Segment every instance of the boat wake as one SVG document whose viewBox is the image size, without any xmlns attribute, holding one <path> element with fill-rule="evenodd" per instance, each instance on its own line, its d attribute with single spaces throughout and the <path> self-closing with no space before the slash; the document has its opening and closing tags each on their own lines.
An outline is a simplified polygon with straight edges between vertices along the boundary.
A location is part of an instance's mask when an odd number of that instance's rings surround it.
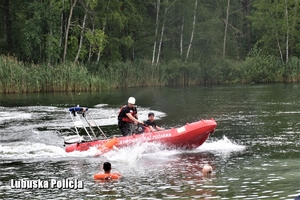
<svg viewBox="0 0 300 200">
<path fill-rule="evenodd" d="M 150 143 L 144 142 L 135 144 L 134 146 L 121 148 L 122 149 L 115 148 L 107 153 L 100 156 L 102 158 L 106 160 L 124 163 L 134 166 L 141 158 L 164 160 L 175 155 L 185 154 L 198 152 L 203 153 L 208 152 L 216 155 L 220 155 L 224 156 L 228 155 L 233 152 L 243 151 L 246 147 L 242 145 L 236 144 L 228 139 L 225 135 L 223 138 L 215 141 L 208 141 L 198 148 L 192 151 L 188 150 L 181 150 L 177 149 L 171 150 L 167 149 L 164 145 L 156 143 Z M 35 142 L 24 142 L 14 142 L 10 143 L 0 144 L 0 159 L 7 160 L 16 160 L 20 159 L 24 160 L 29 159 L 37 160 L 41 159 L 46 160 L 56 159 L 89 158 L 94 158 L 97 151 L 97 147 L 93 147 L 86 151 L 81 152 L 77 151 L 66 153 L 63 147 L 47 144 Z"/>
<path fill-rule="evenodd" d="M 202 145 L 198 148 L 196 149 L 200 152 L 210 152 L 216 155 L 226 156 L 234 152 L 240 152 L 245 150 L 246 148 L 246 146 L 244 145 L 238 144 L 233 141 L 230 140 L 224 135 L 222 139 L 217 140 L 213 140 L 209 139 Z"/>
<path fill-rule="evenodd" d="M 48 145 L 40 143 L 22 142 L 15 142 L 13 143 L 1 144 L 0 147 L 0 158 L 3 159 L 23 159 L 42 158 L 46 158 L 61 157 L 65 155 L 64 149 L 56 146 Z"/>
<path fill-rule="evenodd" d="M 63 145 L 63 133 L 58 132 L 64 128 L 69 129 L 73 127 L 73 123 L 69 119 L 69 112 L 68 107 L 44 106 L 25 106 L 23 107 L 0 107 L 0 128 L 0 159 L 8 160 L 25 159 L 54 159 L 61 158 L 84 157 L 94 157 L 95 153 L 97 150 L 93 148 L 85 152 L 76 152 L 66 153 Z M 89 109 L 94 119 L 100 125 L 117 125 L 117 120 L 116 115 L 120 108 L 112 108 L 105 104 L 100 104 L 90 108 Z M 165 113 L 147 108 L 139 108 L 139 115 L 142 120 L 146 120 L 148 112 L 154 112 L 156 115 L 158 120 L 163 117 Z M 132 160 L 137 160 L 142 154 L 137 152 L 136 157 Z"/>
</svg>

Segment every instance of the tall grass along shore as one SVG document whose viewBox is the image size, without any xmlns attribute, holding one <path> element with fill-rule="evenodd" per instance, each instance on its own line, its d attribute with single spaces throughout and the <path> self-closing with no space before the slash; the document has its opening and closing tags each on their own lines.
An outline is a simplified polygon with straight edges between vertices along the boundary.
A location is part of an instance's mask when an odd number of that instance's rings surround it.
<svg viewBox="0 0 300 200">
<path fill-rule="evenodd" d="M 52 66 L 45 64 L 37 64 L 20 62 L 12 57 L 4 56 L 0 56 L 0 93 L 16 93 L 39 92 L 78 91 L 94 91 L 133 87 L 162 86 L 168 86 L 214 84 L 257 83 L 273 83 L 280 82 L 284 83 L 299 82 L 300 78 L 299 58 L 293 58 L 287 63 L 279 62 L 275 57 L 262 55 L 258 53 L 254 53 L 247 57 L 245 61 L 233 61 L 225 59 L 215 59 L 210 62 L 196 63 L 185 63 L 175 59 L 167 63 L 162 63 L 158 65 L 151 65 L 151 62 L 146 60 L 140 60 L 133 62 L 118 62 L 106 65 L 85 64 L 65 63 Z"/>
</svg>

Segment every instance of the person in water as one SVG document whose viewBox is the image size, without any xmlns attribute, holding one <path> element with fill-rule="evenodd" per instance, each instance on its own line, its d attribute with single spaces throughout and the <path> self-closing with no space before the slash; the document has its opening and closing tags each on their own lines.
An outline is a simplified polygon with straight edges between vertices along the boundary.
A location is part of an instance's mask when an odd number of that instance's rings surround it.
<svg viewBox="0 0 300 200">
<path fill-rule="evenodd" d="M 202 173 L 204 177 L 210 178 L 213 170 L 211 166 L 209 165 L 205 165 L 202 170 Z"/>
<path fill-rule="evenodd" d="M 103 166 L 104 173 L 101 172 L 94 175 L 94 179 L 107 180 L 115 179 L 119 179 L 121 176 L 122 175 L 118 172 L 111 172 L 111 163 L 109 162 L 105 162 L 104 161 Z"/>
<path fill-rule="evenodd" d="M 111 163 L 109 162 L 104 162 L 103 165 L 103 169 L 105 174 L 114 174 L 120 176 L 122 175 L 118 172 L 115 172 L 111 173 L 111 168 L 112 170 L 111 165 Z"/>
<path fill-rule="evenodd" d="M 144 124 L 143 122 L 138 120 L 138 116 L 136 107 L 135 106 L 135 101 L 136 101 L 134 97 L 129 97 L 127 105 L 122 106 L 119 112 L 118 117 L 118 125 L 119 129 L 123 136 L 132 135 L 132 134 L 134 130 L 134 125 L 140 124 Z"/>
<path fill-rule="evenodd" d="M 155 121 L 154 120 L 154 114 L 153 112 L 149 112 L 148 115 L 148 119 L 145 123 L 150 129 L 150 131 L 159 131 L 164 130 L 164 129 L 156 125 Z"/>
</svg>

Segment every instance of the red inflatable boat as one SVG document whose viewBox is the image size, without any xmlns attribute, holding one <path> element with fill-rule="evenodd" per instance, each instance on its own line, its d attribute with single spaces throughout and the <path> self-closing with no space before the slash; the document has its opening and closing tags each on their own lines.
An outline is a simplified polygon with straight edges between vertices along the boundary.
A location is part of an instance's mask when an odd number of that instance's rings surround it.
<svg viewBox="0 0 300 200">
<path fill-rule="evenodd" d="M 131 136 L 117 137 L 117 142 L 113 144 L 119 148 L 127 146 L 131 146 L 137 143 L 142 142 L 155 142 L 163 144 L 170 149 L 174 148 L 187 149 L 193 149 L 198 147 L 202 145 L 207 139 L 211 133 L 213 133 L 217 125 L 214 119 L 207 120 L 201 120 L 196 122 L 190 123 L 178 128 L 173 128 L 166 130 L 153 132 L 149 132 L 140 134 L 134 134 Z M 100 127 L 95 124 L 93 119 L 91 123 L 87 118 L 88 114 L 87 112 L 87 108 L 74 107 L 69 109 L 72 118 L 76 129 L 77 135 L 73 136 L 66 137 L 65 140 L 66 152 L 79 151 L 85 151 L 92 147 L 96 147 L 98 148 L 106 144 L 110 143 L 111 139 L 98 140 L 94 133 L 94 140 L 90 135 L 85 125 L 81 122 L 73 119 L 76 118 L 80 119 L 79 115 L 84 118 L 88 126 L 90 126 L 90 130 L 93 130 L 92 126 L 97 126 L 106 138 Z M 78 127 L 82 128 L 86 131 L 88 136 L 91 137 L 89 141 L 84 140 L 79 134 Z"/>
</svg>

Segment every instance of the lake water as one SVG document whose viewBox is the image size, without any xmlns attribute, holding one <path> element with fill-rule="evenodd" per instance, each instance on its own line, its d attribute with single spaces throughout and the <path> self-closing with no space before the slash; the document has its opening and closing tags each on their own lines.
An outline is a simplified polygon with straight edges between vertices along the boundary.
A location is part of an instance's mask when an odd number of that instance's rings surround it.
<svg viewBox="0 0 300 200">
<path fill-rule="evenodd" d="M 0 94 L 0 199 L 285 199 L 294 199 L 300 192 L 300 84 L 282 84 L 254 85 L 204 86 L 181 88 L 139 88 L 91 93 L 9 94 Z M 217 129 L 202 146 L 192 151 L 176 150 L 166 150 L 162 145 L 143 143 L 117 151 L 113 150 L 100 157 L 94 157 L 95 149 L 84 152 L 65 153 L 62 137 L 73 133 L 68 108 L 77 105 L 89 107 L 89 112 L 107 135 L 119 135 L 116 117 L 121 105 L 125 104 L 129 96 L 135 96 L 140 118 L 146 121 L 149 110 L 155 113 L 158 124 L 165 128 L 176 127 L 202 119 L 214 118 L 218 124 Z M 20 180 L 63 181 L 68 179 L 83 183 L 83 189 L 62 189 L 58 188 L 42 189 L 13 189 L 11 180 Z M 101 170 L 104 161 L 112 162 L 113 170 L 120 172 L 123 176 L 119 181 L 99 182 L 93 180 L 93 175 Z M 206 178 L 201 175 L 201 169 L 207 163 L 213 167 L 212 178 Z"/>
</svg>

